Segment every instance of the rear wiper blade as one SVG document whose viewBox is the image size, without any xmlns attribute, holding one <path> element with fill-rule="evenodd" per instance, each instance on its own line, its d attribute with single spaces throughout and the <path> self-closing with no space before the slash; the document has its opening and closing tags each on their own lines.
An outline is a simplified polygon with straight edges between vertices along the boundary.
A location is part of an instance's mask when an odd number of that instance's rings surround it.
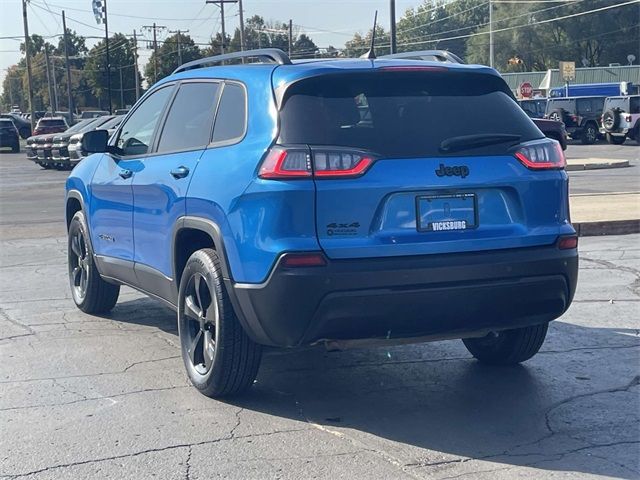
<svg viewBox="0 0 640 480">
<path fill-rule="evenodd" d="M 522 135 L 512 134 L 477 134 L 473 135 L 451 137 L 441 142 L 440 146 L 440 150 L 444 152 L 451 152 L 491 145 L 503 143 L 516 143 L 520 141 Z"/>
</svg>

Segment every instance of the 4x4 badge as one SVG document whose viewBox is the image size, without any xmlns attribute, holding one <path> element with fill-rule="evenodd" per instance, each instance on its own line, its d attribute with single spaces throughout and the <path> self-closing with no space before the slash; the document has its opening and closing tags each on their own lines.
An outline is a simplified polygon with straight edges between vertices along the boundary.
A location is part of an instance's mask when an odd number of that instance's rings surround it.
<svg viewBox="0 0 640 480">
<path fill-rule="evenodd" d="M 440 164 L 440 168 L 435 171 L 436 175 L 440 177 L 447 176 L 460 176 L 462 179 L 469 175 L 469 169 L 466 165 L 449 167 L 442 164 Z"/>
</svg>

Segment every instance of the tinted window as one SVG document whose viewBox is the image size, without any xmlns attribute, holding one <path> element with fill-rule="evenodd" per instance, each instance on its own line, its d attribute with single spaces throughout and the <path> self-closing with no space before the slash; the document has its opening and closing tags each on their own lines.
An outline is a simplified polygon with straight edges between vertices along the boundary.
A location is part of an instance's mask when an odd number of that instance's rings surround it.
<svg viewBox="0 0 640 480">
<path fill-rule="evenodd" d="M 154 130 L 164 107 L 173 89 L 172 87 L 166 87 L 155 91 L 148 97 L 144 101 L 131 115 L 123 125 L 117 141 L 117 145 L 122 151 L 124 155 L 141 155 L 147 153 Z"/>
<path fill-rule="evenodd" d="M 559 109 L 563 109 L 567 111 L 572 112 L 573 108 L 573 101 L 569 99 L 564 99 L 562 100 L 549 100 L 546 109 L 546 113 L 549 114 L 555 110 Z"/>
<path fill-rule="evenodd" d="M 640 97 L 631 97 L 630 100 L 630 109 L 629 113 L 633 114 L 637 114 L 640 113 Z M 638 139 L 635 140 L 638 141 Z"/>
<path fill-rule="evenodd" d="M 0 119 L 0 129 L 13 129 L 14 127 L 14 125 L 12 121 L 8 119 Z"/>
<path fill-rule="evenodd" d="M 605 102 L 604 110 L 605 109 L 612 109 L 619 108 L 624 111 L 628 110 L 627 109 L 627 99 L 621 98 L 607 98 Z"/>
<path fill-rule="evenodd" d="M 158 148 L 158 152 L 164 152 L 182 150 L 204 146 L 208 144 L 210 140 L 212 122 L 215 113 L 216 97 L 219 84 L 211 82 L 207 83 L 188 83 L 181 86 L 173 102 L 162 131 Z"/>
<path fill-rule="evenodd" d="M 222 95 L 216 118 L 213 137 L 213 142 L 220 142 L 239 138 L 244 134 L 246 119 L 246 101 L 244 88 L 236 84 L 225 84 Z"/>
<path fill-rule="evenodd" d="M 40 126 L 62 126 L 66 125 L 65 121 L 61 119 L 42 119 L 38 122 Z"/>
<path fill-rule="evenodd" d="M 378 72 L 316 77 L 290 86 L 281 109 L 281 121 L 280 142 L 292 144 L 333 145 L 366 149 L 388 157 L 441 156 L 440 145 L 444 140 L 456 136 L 499 133 L 521 135 L 523 141 L 540 137 L 540 132 L 508 93 L 508 88 L 501 78 L 480 74 Z M 501 144 L 465 151 L 466 155 L 481 151 L 488 154 L 504 153 L 509 145 Z"/>
</svg>

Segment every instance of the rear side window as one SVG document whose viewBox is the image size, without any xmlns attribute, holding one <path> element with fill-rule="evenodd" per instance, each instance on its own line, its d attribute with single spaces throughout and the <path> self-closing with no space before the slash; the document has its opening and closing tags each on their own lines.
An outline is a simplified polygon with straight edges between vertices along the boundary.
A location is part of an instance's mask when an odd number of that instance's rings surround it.
<svg viewBox="0 0 640 480">
<path fill-rule="evenodd" d="M 238 84 L 228 83 L 224 85 L 222 95 L 215 122 L 213 137 L 213 142 L 229 142 L 239 139 L 244 135 L 246 123 L 246 97 L 244 88 Z"/>
<path fill-rule="evenodd" d="M 594 98 L 581 98 L 577 99 L 577 109 L 579 114 L 584 115 L 591 115 L 597 113 L 601 113 L 603 109 L 604 105 L 604 98 L 592 97 Z"/>
<path fill-rule="evenodd" d="M 640 97 L 630 97 L 630 108 L 628 113 L 635 114 L 636 114 L 640 113 Z"/>
<path fill-rule="evenodd" d="M 209 82 L 205 83 L 188 83 L 181 85 L 179 90 L 173 101 L 161 134 L 158 149 L 158 153 L 191 149 L 206 146 L 210 140 L 212 123 L 215 112 L 217 91 L 219 87 L 218 83 Z"/>
<path fill-rule="evenodd" d="M 8 119 L 0 119 L 0 129 L 13 129 L 14 127 L 14 125 L 12 121 Z"/>
<path fill-rule="evenodd" d="M 563 109 L 569 112 L 573 112 L 573 104 L 572 100 L 549 100 L 547 104 L 546 111 L 547 115 L 555 110 L 559 109 Z"/>
<path fill-rule="evenodd" d="M 429 156 L 441 156 L 440 146 L 443 141 L 452 137 L 481 134 L 517 134 L 524 141 L 542 136 L 533 123 L 508 93 L 508 89 L 502 79 L 484 74 L 424 72 L 373 72 L 316 77 L 296 83 L 287 89 L 281 109 L 280 143 L 343 146 L 368 150 L 389 158 Z M 500 144 L 480 148 L 483 154 L 501 154 L 506 152 L 510 145 Z M 478 149 L 466 150 L 465 154 L 478 153 Z"/>
<path fill-rule="evenodd" d="M 622 110 L 623 111 L 627 111 L 627 100 L 622 98 L 607 98 L 605 102 L 604 109 L 614 109 L 618 108 Z"/>
</svg>

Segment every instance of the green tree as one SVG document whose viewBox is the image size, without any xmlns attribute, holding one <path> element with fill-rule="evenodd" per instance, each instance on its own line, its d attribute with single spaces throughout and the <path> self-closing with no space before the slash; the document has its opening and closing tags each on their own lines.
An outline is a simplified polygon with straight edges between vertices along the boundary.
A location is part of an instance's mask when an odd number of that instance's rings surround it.
<svg viewBox="0 0 640 480">
<path fill-rule="evenodd" d="M 364 37 L 360 33 L 356 33 L 353 38 L 345 43 L 344 56 L 352 58 L 361 56 L 369 50 L 371 45 L 372 29 L 370 29 Z M 375 52 L 377 56 L 389 54 L 390 50 L 390 39 L 389 35 L 382 26 L 378 25 L 376 27 Z"/>
<path fill-rule="evenodd" d="M 180 44 L 180 52 L 183 64 L 202 57 L 202 52 L 189 35 L 177 33 L 166 38 L 159 47 L 157 52 L 158 66 L 157 78 L 155 78 L 155 66 L 156 52 L 153 52 L 145 68 L 145 77 L 150 86 L 157 81 L 169 75 L 178 67 L 180 63 L 178 55 L 178 41 Z"/>
<path fill-rule="evenodd" d="M 122 108 L 135 102 L 135 96 L 136 82 L 140 83 L 140 76 L 135 69 L 134 47 L 133 41 L 122 34 L 114 34 L 110 39 L 110 73 L 112 102 L 113 108 Z M 108 108 L 108 101 L 106 57 L 106 46 L 104 40 L 97 44 L 89 51 L 84 72 L 87 79 L 87 83 L 93 94 L 97 98 L 99 107 Z M 120 70 L 122 70 L 122 85 L 120 85 Z M 121 89 L 123 94 L 123 102 L 120 101 L 121 95 Z"/>
</svg>

